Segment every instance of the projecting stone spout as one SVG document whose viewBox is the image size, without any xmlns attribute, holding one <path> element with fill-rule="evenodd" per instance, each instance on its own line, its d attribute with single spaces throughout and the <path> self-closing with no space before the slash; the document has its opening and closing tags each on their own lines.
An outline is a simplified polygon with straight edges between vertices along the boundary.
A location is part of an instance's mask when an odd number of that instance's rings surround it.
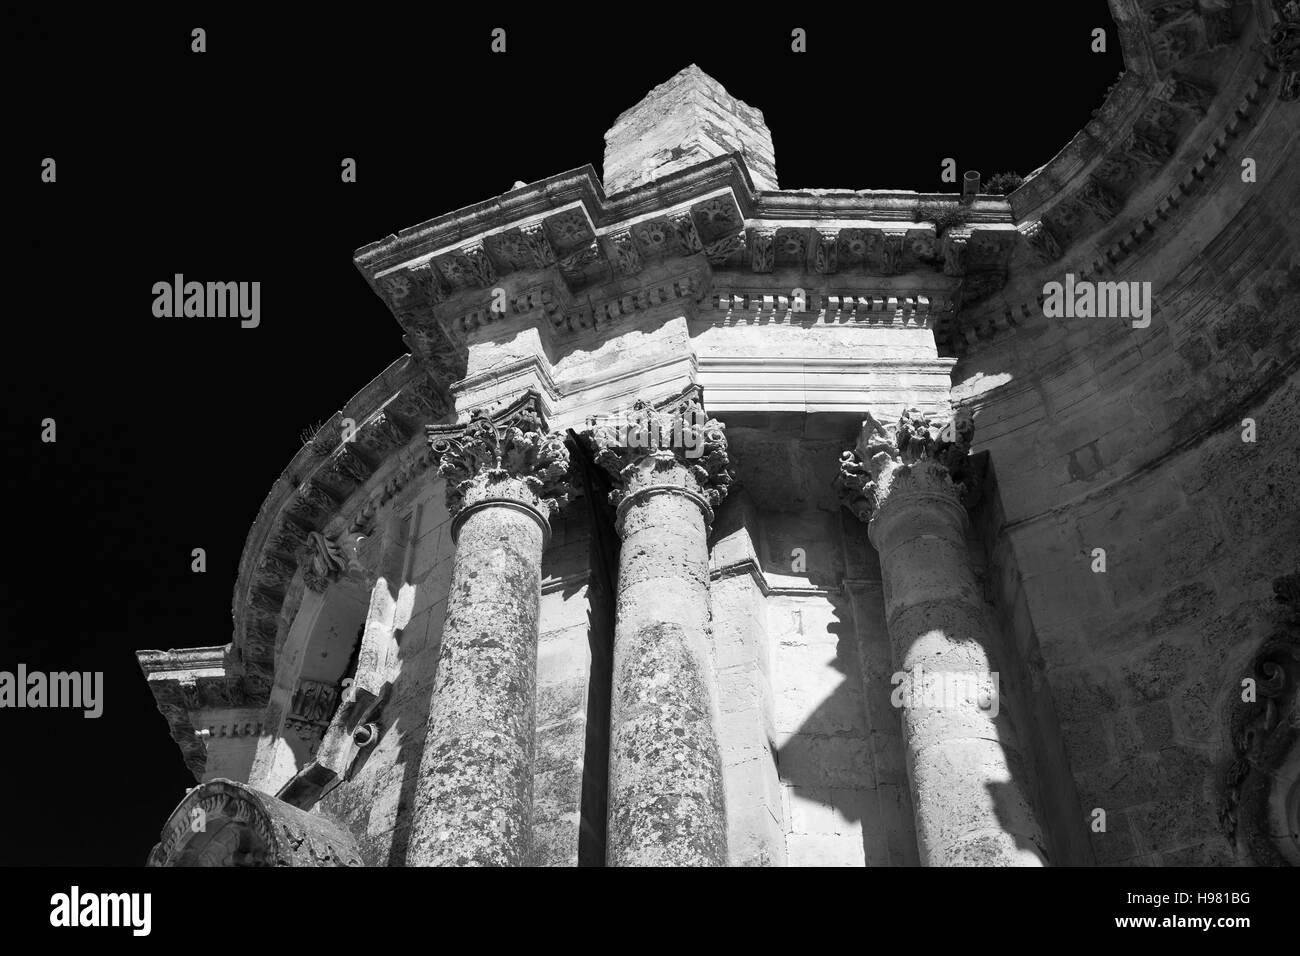
<svg viewBox="0 0 1300 956">
<path fill-rule="evenodd" d="M 756 188 L 763 190 L 778 190 L 772 139 L 761 112 L 732 97 L 721 84 L 692 64 L 664 83 L 654 88 L 643 100 L 619 116 L 605 136 L 603 184 L 608 194 L 626 191 L 719 156 L 740 152 Z"/>
</svg>

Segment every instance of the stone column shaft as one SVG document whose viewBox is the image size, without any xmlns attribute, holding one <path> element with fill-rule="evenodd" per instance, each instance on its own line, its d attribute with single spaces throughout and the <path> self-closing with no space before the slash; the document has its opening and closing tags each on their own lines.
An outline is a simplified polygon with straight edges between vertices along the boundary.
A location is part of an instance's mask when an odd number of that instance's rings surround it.
<svg viewBox="0 0 1300 956">
<path fill-rule="evenodd" d="M 481 416 L 472 423 L 463 442 L 430 428 L 433 449 L 442 455 L 456 547 L 407 861 L 412 865 L 519 866 L 530 862 L 534 762 L 536 675 L 542 556 L 549 532 L 548 518 L 558 499 L 545 498 L 567 474 L 567 450 L 558 438 L 543 439 L 541 419 L 514 416 L 503 426 Z"/>
<path fill-rule="evenodd" d="M 1023 789 L 1025 768 L 1016 736 L 1005 713 L 992 714 L 1000 680 L 986 650 L 989 643 L 981 592 L 969 563 L 965 534 L 965 512 L 955 496 L 946 499 L 906 494 L 918 480 L 911 476 L 895 480 L 890 499 L 872 521 L 871 536 L 880 553 L 888 629 L 896 670 L 908 673 L 912 691 L 921 691 L 937 678 L 954 691 L 940 706 L 924 703 L 903 707 L 903 724 L 920 856 L 925 865 L 1043 865 L 1043 839 Z M 976 689 L 991 691 L 984 699 Z"/>
<path fill-rule="evenodd" d="M 419 850 L 416 865 L 524 865 L 529 854 L 534 749 L 536 660 L 544 518 L 486 502 L 460 525 L 432 699 L 422 768 L 424 808 L 416 817 L 410 846 Z"/>
<path fill-rule="evenodd" d="M 1027 783 L 1019 742 L 1006 712 L 1000 708 L 1000 677 L 993 668 L 982 594 L 970 565 L 965 534 L 968 519 L 952 474 L 964 466 L 972 428 L 955 441 L 937 441 L 926 418 L 910 411 L 891 435 L 869 418 L 855 458 L 846 452 L 841 474 L 857 481 L 856 513 L 869 519 L 869 534 L 881 561 L 887 627 L 896 669 L 906 676 L 900 685 L 904 736 L 920 858 L 923 865 L 1041 866 L 1046 864 L 1042 834 L 1024 790 Z"/>
<path fill-rule="evenodd" d="M 722 775 L 709 686 L 710 660 L 707 530 L 702 500 L 680 488 L 662 490 L 646 489 L 624 502 L 613 667 L 608 845 L 609 865 L 725 865 L 726 849 Z"/>
<path fill-rule="evenodd" d="M 726 865 L 727 857 L 723 775 L 716 731 L 710 624 L 708 526 L 730 480 L 722 425 L 706 418 L 698 402 L 683 395 L 658 409 L 638 401 L 622 427 L 598 426 L 587 434 L 599 453 L 596 460 L 616 478 L 617 525 L 621 538 L 613 659 L 607 863 L 612 866 L 681 866 Z"/>
</svg>

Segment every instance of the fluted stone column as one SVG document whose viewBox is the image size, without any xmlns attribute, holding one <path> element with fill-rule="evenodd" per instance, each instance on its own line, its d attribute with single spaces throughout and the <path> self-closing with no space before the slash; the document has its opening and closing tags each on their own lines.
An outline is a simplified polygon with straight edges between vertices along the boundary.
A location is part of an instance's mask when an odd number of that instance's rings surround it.
<svg viewBox="0 0 1300 956">
<path fill-rule="evenodd" d="M 967 515 L 963 501 L 974 481 L 967 467 L 973 423 L 963 416 L 944 426 L 912 408 L 895 427 L 883 428 L 869 414 L 855 451 L 843 453 L 839 486 L 844 503 L 868 525 L 868 534 L 880 557 L 888 632 L 896 669 L 904 675 L 894 697 L 901 705 L 909 775 L 922 865 L 1045 866 L 1044 840 L 1025 792 L 1024 762 L 1009 716 L 1000 706 L 1000 680 L 991 664 L 982 595 L 970 565 L 966 539 Z"/>
<path fill-rule="evenodd" d="M 549 534 L 549 517 L 567 500 L 569 455 L 561 437 L 548 435 L 530 396 L 493 417 L 478 412 L 465 428 L 431 427 L 426 430 L 447 484 L 447 501 L 456 549 L 408 853 L 409 865 L 525 865 L 529 858 L 534 754 L 536 670 L 542 553 Z"/>
<path fill-rule="evenodd" d="M 607 863 L 612 866 L 654 865 L 673 866 L 726 865 L 727 858 L 722 769 L 714 720 L 707 537 L 715 506 L 722 500 L 731 479 L 723 425 L 708 419 L 692 391 L 657 409 L 639 401 L 628 414 L 594 422 L 586 435 L 597 451 L 597 462 L 616 479 L 617 527 L 621 537 L 613 660 Z"/>
</svg>

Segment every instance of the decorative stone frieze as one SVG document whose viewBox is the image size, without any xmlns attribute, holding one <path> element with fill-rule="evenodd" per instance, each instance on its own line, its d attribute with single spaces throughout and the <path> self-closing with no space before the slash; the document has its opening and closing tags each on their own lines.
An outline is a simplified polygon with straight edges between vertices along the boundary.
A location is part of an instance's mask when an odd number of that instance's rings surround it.
<svg viewBox="0 0 1300 956">
<path fill-rule="evenodd" d="M 970 241 L 969 233 L 950 231 L 943 236 L 944 275 L 959 276 L 964 275 L 967 267 L 967 252 Z"/>
<path fill-rule="evenodd" d="M 1163 95 L 1166 101 L 1200 118 L 1205 116 L 1209 105 L 1213 101 L 1214 91 L 1188 77 L 1175 75 L 1166 80 L 1163 90 Z"/>
<path fill-rule="evenodd" d="M 1272 0 L 1276 21 L 1269 35 L 1269 55 L 1283 73 L 1279 97 L 1283 102 L 1293 102 L 1300 98 L 1300 0 Z"/>
<path fill-rule="evenodd" d="M 660 258 L 667 254 L 670 246 L 669 239 L 672 230 L 666 219 L 661 218 L 640 223 L 632 231 L 639 245 L 640 250 L 646 257 Z"/>
<path fill-rule="evenodd" d="M 1063 251 L 1059 241 L 1045 222 L 1037 221 L 1029 224 L 1020 232 L 1033 254 L 1040 263 L 1050 263 L 1060 259 L 1063 255 Z"/>
<path fill-rule="evenodd" d="M 683 300 L 693 303 L 698 296 L 702 281 L 698 274 L 689 274 L 643 287 L 611 298 L 591 297 L 567 311 L 557 311 L 552 316 L 552 327 L 562 333 L 577 333 L 594 328 L 671 303 L 683 304 Z"/>
<path fill-rule="evenodd" d="M 249 706 L 250 696 L 243 684 L 236 676 L 224 676 L 218 677 L 197 676 L 191 681 L 182 680 L 177 687 L 186 706 L 189 710 L 241 708 Z"/>
<path fill-rule="evenodd" d="M 1126 153 L 1139 164 L 1151 168 L 1160 168 L 1173 156 L 1174 148 L 1173 137 L 1153 128 L 1135 128 L 1125 143 Z"/>
<path fill-rule="evenodd" d="M 603 272 L 607 265 L 597 239 L 592 239 L 589 243 L 562 257 L 557 260 L 557 269 L 571 288 L 583 285 Z"/>
<path fill-rule="evenodd" d="M 701 241 L 706 245 L 719 239 L 736 234 L 741 228 L 741 214 L 733 197 L 729 195 L 719 195 L 692 206 L 691 211 L 697 225 Z"/>
<path fill-rule="evenodd" d="M 742 256 L 746 247 L 746 238 L 744 232 L 734 235 L 728 236 L 709 243 L 704 248 L 704 253 L 709 262 L 715 265 L 723 265 L 735 258 Z"/>
<path fill-rule="evenodd" d="M 521 227 L 521 234 L 531 258 L 531 264 L 533 268 L 543 269 L 555 264 L 556 258 L 555 250 L 551 245 L 544 226 L 541 222 Z"/>
<path fill-rule="evenodd" d="M 614 263 L 619 273 L 626 276 L 634 275 L 642 269 L 642 260 L 635 240 L 630 230 L 618 233 L 610 237 L 610 243 L 614 251 Z"/>
<path fill-rule="evenodd" d="M 551 237 L 558 259 L 571 254 L 580 249 L 588 248 L 595 237 L 588 217 L 582 208 L 570 208 L 544 220 L 548 232 Z"/>
<path fill-rule="evenodd" d="M 703 245 L 693 218 L 688 211 L 670 216 L 670 223 L 679 247 L 683 255 L 692 255 L 703 250 Z"/>
<path fill-rule="evenodd" d="M 1090 211 L 1101 221 L 1108 222 L 1119 212 L 1120 202 L 1101 181 L 1093 177 L 1088 180 L 1080 191 L 1076 194 L 1078 202 Z"/>
<path fill-rule="evenodd" d="M 1149 37 L 1157 65 L 1160 69 L 1169 69 L 1184 60 L 1218 48 L 1230 42 L 1236 36 L 1231 5 L 1220 0 L 1210 0 L 1198 4 L 1197 0 L 1170 0 L 1147 10 Z"/>
<path fill-rule="evenodd" d="M 308 813 L 246 785 L 227 779 L 216 779 L 190 790 L 168 819 L 146 865 L 156 867 L 272 867 L 295 866 L 326 867 L 364 865 L 355 840 L 345 827 L 318 813 Z"/>
<path fill-rule="evenodd" d="M 265 690 L 249 679 L 248 666 L 234 646 L 228 645 L 213 647 L 138 651 L 136 655 L 160 711 L 167 721 L 172 738 L 181 750 L 187 767 L 198 781 L 205 774 L 208 760 L 208 723 L 202 720 L 200 712 L 209 717 L 256 709 L 264 699 Z"/>
<path fill-rule="evenodd" d="M 888 276 L 902 272 L 906 231 L 898 230 L 887 230 L 882 234 L 878 246 L 880 258 L 881 271 Z"/>
<path fill-rule="evenodd" d="M 771 273 L 775 263 L 775 230 L 767 229 L 756 229 L 750 231 L 749 242 L 751 253 L 751 268 L 754 273 Z"/>
<path fill-rule="evenodd" d="M 830 274 L 836 272 L 838 268 L 838 231 L 832 230 L 822 230 L 817 233 L 817 239 L 814 256 L 814 270 L 820 274 Z"/>
<path fill-rule="evenodd" d="M 332 683 L 310 680 L 300 680 L 292 696 L 289 713 L 285 716 L 286 726 L 305 739 L 319 740 L 330 723 L 339 702 L 338 687 Z"/>
<path fill-rule="evenodd" d="M 726 865 L 727 859 L 723 782 L 711 688 L 714 682 L 709 644 L 711 622 L 707 539 L 715 508 L 725 495 L 732 480 L 724 427 L 706 415 L 694 388 L 659 406 L 639 400 L 628 413 L 590 421 L 584 436 L 595 453 L 596 461 L 615 481 L 610 501 L 617 506 L 616 527 L 623 540 L 618 574 L 612 691 L 607 864 L 614 866 L 653 865 Z"/>
</svg>

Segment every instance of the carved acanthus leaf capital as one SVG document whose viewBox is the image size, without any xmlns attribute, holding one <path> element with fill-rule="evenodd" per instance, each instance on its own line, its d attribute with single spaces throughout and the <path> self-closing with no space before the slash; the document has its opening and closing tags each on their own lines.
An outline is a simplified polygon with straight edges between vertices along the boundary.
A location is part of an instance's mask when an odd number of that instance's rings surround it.
<svg viewBox="0 0 1300 956">
<path fill-rule="evenodd" d="M 923 474 L 939 488 L 948 489 L 968 505 L 977 491 L 975 471 L 967 467 L 974 430 L 973 416 L 963 410 L 950 417 L 931 415 L 913 407 L 904 411 L 897 424 L 884 426 L 868 412 L 854 449 L 842 453 L 836 488 L 843 504 L 862 521 L 869 521 L 883 504 L 897 475 L 904 473 Z"/>
<path fill-rule="evenodd" d="M 530 393 L 521 400 L 494 414 L 479 408 L 465 426 L 427 426 L 426 432 L 431 449 L 440 460 L 439 472 L 446 481 L 446 500 L 449 514 L 456 515 L 472 499 L 486 497 L 521 484 L 537 499 L 534 503 L 549 517 L 566 504 L 572 493 L 569 451 L 561 435 L 550 433 L 536 403 L 536 395 Z"/>
<path fill-rule="evenodd" d="M 595 452 L 595 461 L 616 481 L 610 502 L 616 505 L 640 487 L 672 481 L 673 476 L 680 476 L 714 508 L 723 501 L 734 478 L 724 424 L 707 415 L 693 387 L 682 395 L 658 406 L 639 399 L 630 408 L 609 415 L 590 418 L 584 436 Z"/>
</svg>

